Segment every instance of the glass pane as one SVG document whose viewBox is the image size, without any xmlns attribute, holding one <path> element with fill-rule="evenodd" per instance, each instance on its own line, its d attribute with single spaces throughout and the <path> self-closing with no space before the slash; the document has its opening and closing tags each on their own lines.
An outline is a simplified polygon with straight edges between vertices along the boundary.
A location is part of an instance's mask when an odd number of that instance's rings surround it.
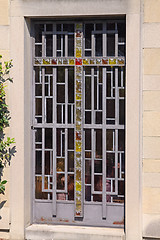
<svg viewBox="0 0 160 240">
<path fill-rule="evenodd" d="M 102 130 L 96 130 L 96 158 L 98 158 L 102 159 Z"/>
<path fill-rule="evenodd" d="M 74 56 L 74 35 L 68 35 L 68 56 Z"/>
<path fill-rule="evenodd" d="M 107 36 L 107 56 L 115 56 L 115 35 L 109 34 Z"/>
<path fill-rule="evenodd" d="M 63 174 L 57 174 L 57 189 L 60 190 L 64 190 L 65 186 L 65 175 Z"/>
<path fill-rule="evenodd" d="M 74 129 L 68 129 L 68 149 L 74 149 Z"/>
<path fill-rule="evenodd" d="M 65 85 L 57 85 L 57 103 L 65 103 Z"/>
<path fill-rule="evenodd" d="M 85 160 L 85 184 L 91 184 L 91 161 L 89 160 Z"/>
<path fill-rule="evenodd" d="M 57 158 L 57 167 L 56 165 L 57 172 L 64 172 L 65 170 L 65 159 L 63 158 Z"/>
<path fill-rule="evenodd" d="M 119 124 L 125 124 L 125 101 L 123 100 L 119 100 Z"/>
<path fill-rule="evenodd" d="M 42 45 L 35 45 L 35 56 L 37 57 L 41 57 L 42 55 Z"/>
<path fill-rule="evenodd" d="M 85 201 L 91 201 L 91 186 L 85 186 Z"/>
<path fill-rule="evenodd" d="M 94 29 L 94 24 L 85 24 L 85 49 L 91 49 L 91 34 Z"/>
<path fill-rule="evenodd" d="M 46 31 L 52 31 L 53 25 L 51 24 L 46 24 Z"/>
<path fill-rule="evenodd" d="M 35 170 L 35 174 L 42 174 L 42 151 L 36 151 L 35 157 L 36 159 Z"/>
<path fill-rule="evenodd" d="M 68 102 L 70 103 L 74 103 L 74 68 L 68 68 Z"/>
<path fill-rule="evenodd" d="M 124 22 L 119 23 L 117 24 L 118 32 L 118 42 L 125 42 L 125 35 L 126 27 Z"/>
<path fill-rule="evenodd" d="M 46 55 L 47 57 L 51 57 L 53 54 L 53 39 L 52 35 L 46 35 Z"/>
<path fill-rule="evenodd" d="M 123 130 L 118 130 L 118 150 L 120 151 L 124 151 L 125 149 L 125 131 Z"/>
<path fill-rule="evenodd" d="M 53 104 L 53 99 L 49 98 L 47 98 L 46 101 L 46 122 L 48 123 L 52 123 L 53 113 L 53 106 L 52 102 Z"/>
<path fill-rule="evenodd" d="M 102 34 L 96 34 L 95 37 L 95 55 L 98 56 L 102 56 Z"/>
<path fill-rule="evenodd" d="M 107 115 L 106 113 L 107 117 L 108 118 L 115 118 L 115 100 L 111 99 L 107 99 L 106 102 L 106 111 Z"/>
<path fill-rule="evenodd" d="M 57 82 L 60 83 L 65 83 L 65 68 L 63 67 L 58 67 L 57 72 Z"/>
<path fill-rule="evenodd" d="M 115 176 L 115 154 L 113 153 L 107 153 L 106 156 L 106 177 L 110 178 L 114 178 Z"/>
<path fill-rule="evenodd" d="M 35 87 L 35 95 L 38 96 L 42 96 L 42 84 L 36 84 Z"/>
<path fill-rule="evenodd" d="M 68 154 L 68 171 L 70 172 L 74 172 L 74 151 L 69 151 Z"/>
<path fill-rule="evenodd" d="M 124 181 L 118 181 L 118 195 L 124 195 Z"/>
<path fill-rule="evenodd" d="M 119 45 L 118 48 L 118 56 L 125 56 L 125 45 Z"/>
<path fill-rule="evenodd" d="M 36 103 L 35 102 L 36 105 L 35 114 L 38 115 L 42 115 L 42 98 L 37 98 L 35 99 Z"/>
<path fill-rule="evenodd" d="M 91 77 L 85 77 L 85 109 L 91 109 Z"/>
<path fill-rule="evenodd" d="M 91 130 L 87 129 L 85 131 L 85 150 L 91 150 Z"/>
<path fill-rule="evenodd" d="M 52 149 L 52 137 L 53 139 L 52 134 L 52 129 L 50 128 L 46 128 L 45 131 L 45 148 L 48 149 Z"/>
<path fill-rule="evenodd" d="M 91 112 L 85 111 L 85 124 L 91 124 Z"/>
<path fill-rule="evenodd" d="M 41 128 L 37 128 L 35 134 L 35 142 L 42 142 L 42 129 Z"/>
<path fill-rule="evenodd" d="M 42 177 L 40 176 L 36 176 L 35 179 L 35 198 L 38 199 L 48 199 L 48 193 L 43 193 L 42 190 Z"/>
<path fill-rule="evenodd" d="M 100 175 L 95 175 L 94 178 L 94 190 L 97 191 L 102 191 L 102 176 Z"/>
<path fill-rule="evenodd" d="M 74 30 L 74 24 L 63 24 L 63 31 L 66 31 L 71 33 L 72 32 L 73 34 Z"/>
<path fill-rule="evenodd" d="M 35 42 L 38 43 L 42 43 L 42 33 L 44 30 L 44 25 L 42 24 L 35 24 Z"/>
<path fill-rule="evenodd" d="M 94 173 L 102 173 L 102 161 L 100 160 L 95 160 L 94 163 Z"/>
<path fill-rule="evenodd" d="M 45 173 L 46 175 L 50 175 L 53 170 L 49 169 L 51 168 L 50 163 L 51 159 L 50 158 L 51 152 L 49 151 L 45 151 Z"/>
<path fill-rule="evenodd" d="M 107 130 L 106 133 L 106 150 L 111 151 L 113 151 L 115 147 L 115 130 Z"/>
<path fill-rule="evenodd" d="M 96 124 L 102 124 L 102 112 L 96 112 Z"/>
<path fill-rule="evenodd" d="M 69 174 L 68 177 L 68 200 L 74 200 L 74 175 Z"/>
<path fill-rule="evenodd" d="M 96 30 L 102 30 L 103 28 L 103 24 L 99 23 L 97 23 L 96 26 Z"/>
</svg>

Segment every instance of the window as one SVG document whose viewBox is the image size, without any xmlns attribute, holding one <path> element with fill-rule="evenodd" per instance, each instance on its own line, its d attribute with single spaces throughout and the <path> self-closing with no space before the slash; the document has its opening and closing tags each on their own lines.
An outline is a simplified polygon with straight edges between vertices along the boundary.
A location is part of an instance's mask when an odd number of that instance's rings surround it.
<svg viewBox="0 0 160 240">
<path fill-rule="evenodd" d="M 34 181 L 34 222 L 46 222 L 87 225 L 104 226 L 122 226 L 124 222 L 124 189 L 125 167 L 125 22 L 121 20 L 91 21 L 87 21 L 67 22 L 60 21 L 36 22 L 34 25 L 35 32 L 34 39 L 34 56 L 33 60 L 34 64 L 33 93 L 33 124 L 34 134 L 33 138 Z"/>
</svg>

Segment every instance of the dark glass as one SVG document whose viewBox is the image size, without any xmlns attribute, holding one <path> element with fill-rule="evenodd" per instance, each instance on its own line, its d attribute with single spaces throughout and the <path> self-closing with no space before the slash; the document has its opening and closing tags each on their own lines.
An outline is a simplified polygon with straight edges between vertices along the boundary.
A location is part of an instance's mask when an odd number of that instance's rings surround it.
<svg viewBox="0 0 160 240">
<path fill-rule="evenodd" d="M 41 57 L 42 55 L 42 45 L 35 45 L 35 57 Z"/>
<path fill-rule="evenodd" d="M 35 168 L 35 174 L 42 174 L 42 151 L 36 151 L 35 154 L 36 161 Z"/>
<path fill-rule="evenodd" d="M 68 54 L 69 58 L 70 56 L 74 56 L 74 35 L 68 35 Z"/>
<path fill-rule="evenodd" d="M 85 201 L 91 201 L 91 186 L 85 186 Z"/>
<path fill-rule="evenodd" d="M 102 144 L 103 146 L 102 141 L 102 130 L 96 130 L 96 150 L 95 148 L 96 152 L 96 158 L 102 159 Z"/>
<path fill-rule="evenodd" d="M 120 151 L 124 151 L 125 149 L 125 131 L 123 130 L 118 130 L 118 150 Z"/>
<path fill-rule="evenodd" d="M 85 111 L 85 124 L 91 124 L 91 112 L 87 111 Z"/>
<path fill-rule="evenodd" d="M 107 73 L 107 84 L 106 95 L 107 97 L 111 97 L 111 74 L 109 73 Z"/>
<path fill-rule="evenodd" d="M 63 174 L 57 174 L 57 189 L 60 190 L 64 190 L 65 186 L 65 175 Z"/>
<path fill-rule="evenodd" d="M 91 77 L 85 77 L 85 109 L 91 109 Z"/>
<path fill-rule="evenodd" d="M 115 132 L 115 130 L 108 129 L 107 131 L 106 129 L 106 150 L 111 151 L 113 151 L 113 147 L 114 149 L 113 144 L 113 135 Z M 115 145 L 115 140 L 114 143 Z"/>
<path fill-rule="evenodd" d="M 63 158 L 57 158 L 57 163 L 56 168 L 57 172 L 64 172 L 65 170 L 65 159 Z"/>
<path fill-rule="evenodd" d="M 40 176 L 36 176 L 35 179 L 35 199 L 48 199 L 48 193 L 46 193 L 42 192 L 42 177 Z"/>
<path fill-rule="evenodd" d="M 68 68 L 68 102 L 70 103 L 74 103 L 74 68 L 70 67 L 72 68 Z"/>
<path fill-rule="evenodd" d="M 52 123 L 53 119 L 52 121 L 53 115 L 53 99 L 51 98 L 47 98 L 46 101 L 46 122 L 48 123 Z"/>
<path fill-rule="evenodd" d="M 69 174 L 68 175 L 68 200 L 74 200 L 74 175 L 72 174 L 73 175 Z"/>
<path fill-rule="evenodd" d="M 71 33 L 72 32 L 73 34 L 74 30 L 74 24 L 63 24 L 63 31 L 66 31 Z"/>
<path fill-rule="evenodd" d="M 102 112 L 96 112 L 96 124 L 102 124 Z"/>
<path fill-rule="evenodd" d="M 53 36 L 51 35 L 46 35 L 46 55 L 47 57 L 51 57 L 53 54 Z"/>
<path fill-rule="evenodd" d="M 94 173 L 102 173 L 102 161 L 100 160 L 95 160 L 94 163 Z"/>
<path fill-rule="evenodd" d="M 57 34 L 57 50 L 61 50 L 61 35 Z"/>
<path fill-rule="evenodd" d="M 101 23 L 97 23 L 96 26 L 96 30 L 102 30 L 103 28 L 103 24 Z"/>
<path fill-rule="evenodd" d="M 94 194 L 93 197 L 93 201 L 96 202 L 102 202 L 102 195 L 100 194 Z"/>
<path fill-rule="evenodd" d="M 115 56 L 115 35 L 113 34 L 108 34 L 107 37 L 107 56 Z"/>
<path fill-rule="evenodd" d="M 45 131 L 45 148 L 48 149 L 52 149 L 52 129 L 50 128 L 46 128 Z"/>
<path fill-rule="evenodd" d="M 46 24 L 46 31 L 52 31 L 53 29 L 53 25 L 51 24 Z"/>
<path fill-rule="evenodd" d="M 91 49 L 91 34 L 94 29 L 94 24 L 85 24 L 85 49 Z"/>
<path fill-rule="evenodd" d="M 119 100 L 119 124 L 125 124 L 125 101 L 123 100 Z"/>
<path fill-rule="evenodd" d="M 35 42 L 38 43 L 42 43 L 42 33 L 44 30 L 44 25 L 42 24 L 35 24 Z"/>
<path fill-rule="evenodd" d="M 35 96 L 42 96 L 42 84 L 36 84 L 35 87 Z"/>
<path fill-rule="evenodd" d="M 97 191 L 102 191 L 102 176 L 100 175 L 95 175 L 94 178 L 94 190 Z"/>
<path fill-rule="evenodd" d="M 124 181 L 118 181 L 118 195 L 124 195 Z"/>
<path fill-rule="evenodd" d="M 86 129 L 85 132 L 85 150 L 91 150 L 91 130 L 90 129 Z"/>
<path fill-rule="evenodd" d="M 68 151 L 68 172 L 74 172 L 74 151 Z"/>
<path fill-rule="evenodd" d="M 95 55 L 98 56 L 102 56 L 102 44 L 103 46 L 102 41 L 102 34 L 96 34 L 95 37 Z"/>
<path fill-rule="evenodd" d="M 36 106 L 35 113 L 37 115 L 42 115 L 42 98 L 36 98 L 35 101 Z"/>
<path fill-rule="evenodd" d="M 110 178 L 114 178 L 115 176 L 115 154 L 113 153 L 106 153 L 106 177 Z"/>
<path fill-rule="evenodd" d="M 51 165 L 50 167 L 50 151 L 45 151 L 45 173 L 46 175 L 50 175 L 50 171 L 51 173 L 50 169 Z"/>
<path fill-rule="evenodd" d="M 57 83 L 65 83 L 65 68 L 63 67 L 58 67 L 57 72 Z"/>
<path fill-rule="evenodd" d="M 111 23 L 107 23 L 107 30 L 115 30 L 115 23 L 113 22 L 109 22 Z"/>
<path fill-rule="evenodd" d="M 62 153 L 62 156 L 65 156 L 65 138 L 64 134 L 62 135 L 60 134 L 65 132 L 64 131 L 64 129 L 57 129 L 57 135 L 56 136 L 57 140 L 56 144 L 57 142 L 56 150 L 57 148 L 57 156 L 61 156 Z M 61 136 L 62 138 L 62 147 L 61 144 Z M 61 150 L 62 148 L 62 152 L 61 154 Z"/>
<path fill-rule="evenodd" d="M 125 34 L 126 30 L 125 22 L 121 23 L 123 22 L 117 24 L 118 32 L 118 41 L 121 42 L 125 42 L 125 38 L 126 32 Z"/>
<path fill-rule="evenodd" d="M 115 118 L 115 100 L 113 99 L 107 99 L 106 102 L 106 112 L 107 118 Z"/>
<path fill-rule="evenodd" d="M 57 85 L 57 103 L 65 103 L 65 85 Z"/>
<path fill-rule="evenodd" d="M 40 83 L 40 77 L 41 67 L 35 67 L 35 81 L 36 83 Z"/>
<path fill-rule="evenodd" d="M 42 142 L 42 129 L 41 128 L 37 128 L 35 132 L 35 142 Z"/>
<path fill-rule="evenodd" d="M 73 150 L 74 148 L 74 129 L 68 129 L 68 149 L 69 149 Z"/>
<path fill-rule="evenodd" d="M 118 56 L 125 56 L 125 45 L 119 45 L 118 48 Z"/>
<path fill-rule="evenodd" d="M 57 105 L 57 123 L 62 123 L 62 106 L 61 105 Z"/>
<path fill-rule="evenodd" d="M 85 184 L 91 184 L 91 160 L 85 160 Z"/>
<path fill-rule="evenodd" d="M 56 24 L 56 31 L 61 31 L 61 26 L 63 25 L 59 24 Z"/>
</svg>

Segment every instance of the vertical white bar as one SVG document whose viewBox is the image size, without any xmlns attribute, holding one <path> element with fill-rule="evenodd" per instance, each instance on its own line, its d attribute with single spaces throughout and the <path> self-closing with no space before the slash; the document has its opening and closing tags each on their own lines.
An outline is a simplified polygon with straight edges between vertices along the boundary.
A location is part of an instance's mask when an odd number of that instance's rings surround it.
<svg viewBox="0 0 160 240">
<path fill-rule="evenodd" d="M 42 192 L 44 189 L 44 184 L 45 170 L 45 128 L 42 128 Z"/>
<path fill-rule="evenodd" d="M 117 23 L 115 23 L 116 27 L 115 40 L 115 57 L 118 57 L 118 34 L 117 27 Z"/>
<path fill-rule="evenodd" d="M 68 124 L 68 77 L 69 71 L 68 73 L 68 68 L 65 68 L 65 124 Z"/>
<path fill-rule="evenodd" d="M 91 129 L 91 143 L 92 147 L 91 145 L 92 151 L 92 155 L 91 170 L 91 194 L 93 194 L 94 190 L 94 165 L 95 151 L 95 135 L 96 137 L 95 130 L 93 129 Z M 93 196 L 91 196 L 91 201 L 93 201 Z"/>
<path fill-rule="evenodd" d="M 65 130 L 65 192 L 67 193 L 68 188 L 67 187 L 67 179 L 68 165 L 68 156 L 67 152 L 68 148 L 68 138 L 67 140 L 68 132 L 67 134 L 68 130 L 66 128 Z"/>
<path fill-rule="evenodd" d="M 103 150 L 102 148 L 103 154 L 103 167 L 102 171 L 103 175 L 102 177 L 103 181 L 102 198 L 102 219 L 106 220 L 106 68 L 103 68 L 102 70 L 102 74 L 103 90 L 102 88 L 103 94 L 103 112 L 102 110 L 103 118 L 103 130 L 102 128 L 103 134 L 103 140 L 102 138 L 103 144 Z"/>
<path fill-rule="evenodd" d="M 44 125 L 45 121 L 45 69 L 43 66 L 42 71 L 42 122 Z"/>
<path fill-rule="evenodd" d="M 65 57 L 68 57 L 68 36 L 69 35 L 65 34 Z"/>
<path fill-rule="evenodd" d="M 106 22 L 104 22 L 103 25 L 103 57 L 106 57 L 107 55 L 107 44 L 106 31 Z"/>
<path fill-rule="evenodd" d="M 91 118 L 91 124 L 95 124 L 95 118 L 94 103 L 94 89 L 95 91 L 94 86 L 94 69 L 92 66 L 91 71 L 91 107 L 92 113 L 91 111 L 91 116 L 92 120 Z"/>
</svg>

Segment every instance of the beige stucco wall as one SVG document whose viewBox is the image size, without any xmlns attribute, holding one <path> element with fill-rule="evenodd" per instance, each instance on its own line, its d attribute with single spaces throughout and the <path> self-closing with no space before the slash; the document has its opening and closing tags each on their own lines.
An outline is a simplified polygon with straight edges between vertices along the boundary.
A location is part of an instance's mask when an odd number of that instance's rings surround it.
<svg viewBox="0 0 160 240">
<path fill-rule="evenodd" d="M 143 95 L 143 235 L 147 237 L 160 237 L 160 124 L 159 126 L 160 120 L 160 80 L 160 33 L 160 0 L 144 0 L 144 7 L 143 30 Z"/>
<path fill-rule="evenodd" d="M 9 42 L 9 0 L 0 0 L 0 55 L 4 56 L 3 57 L 2 61 L 6 61 L 10 59 Z M 9 195 L 10 189 L 10 170 L 8 166 L 5 169 L 2 179 L 7 179 L 7 181 L 5 195 L 0 194 L 0 229 L 5 229 L 3 230 L 9 229 L 10 215 L 10 203 L 9 198 L 10 200 L 10 193 Z M 6 129 L 6 134 L 10 134 L 10 130 L 8 129 Z M 4 233 L 3 232 L 2 236 L 6 237 L 6 234 Z M 8 84 L 8 88 L 11 86 L 10 85 L 10 84 Z M 9 94 L 8 96 L 8 103 L 9 101 Z M 8 92 L 8 89 L 7 90 L 6 88 L 7 92 Z M 1 238 L 1 233 L 0 236 Z"/>
</svg>

